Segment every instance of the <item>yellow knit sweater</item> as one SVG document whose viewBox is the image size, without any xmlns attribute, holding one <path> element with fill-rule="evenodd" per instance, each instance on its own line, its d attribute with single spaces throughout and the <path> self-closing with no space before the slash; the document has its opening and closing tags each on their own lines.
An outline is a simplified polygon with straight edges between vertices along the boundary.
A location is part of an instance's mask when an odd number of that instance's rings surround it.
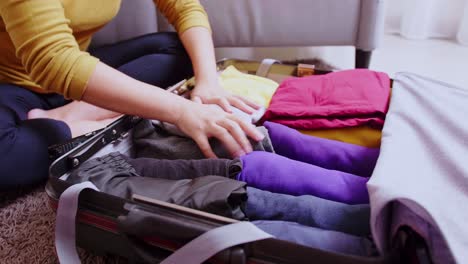
<svg viewBox="0 0 468 264">
<path fill-rule="evenodd" d="M 62 94 L 68 98 L 79 100 L 83 94 L 89 79 L 97 64 L 98 60 L 85 52 L 89 45 L 92 35 L 112 19 L 118 12 L 121 0 L 0 0 L 0 83 L 8 83 L 18 85 L 39 92 L 54 92 Z M 180 34 L 191 27 L 200 26 L 210 29 L 206 13 L 198 0 L 153 0 L 159 9 L 175 27 Z"/>
</svg>

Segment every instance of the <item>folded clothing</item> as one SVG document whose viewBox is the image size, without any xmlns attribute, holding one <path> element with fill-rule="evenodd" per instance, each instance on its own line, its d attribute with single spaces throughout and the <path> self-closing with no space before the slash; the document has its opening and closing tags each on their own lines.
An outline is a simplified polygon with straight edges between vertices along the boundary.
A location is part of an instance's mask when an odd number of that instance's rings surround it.
<svg viewBox="0 0 468 264">
<path fill-rule="evenodd" d="M 412 230 L 416 234 L 421 237 L 424 242 L 428 246 L 428 250 L 432 263 L 436 263 L 453 264 L 457 263 L 454 259 L 452 254 L 450 251 L 446 240 L 441 233 L 439 228 L 426 220 L 400 201 L 394 201 L 390 207 L 392 211 L 391 215 L 390 228 L 388 236 L 390 241 L 395 241 L 398 237 L 398 231 L 408 229 Z"/>
<path fill-rule="evenodd" d="M 292 222 L 296 222 L 303 225 L 315 227 L 327 230 L 331 230 L 338 231 L 359 236 L 366 236 L 370 234 L 370 207 L 368 204 L 352 205 L 345 204 L 332 201 L 309 195 L 295 196 L 273 193 L 261 190 L 251 187 L 247 187 L 248 200 L 245 206 L 245 214 L 251 220 L 278 220 Z"/>
<path fill-rule="evenodd" d="M 133 142 L 135 146 L 136 153 L 136 157 L 142 157 L 160 159 L 204 159 L 205 157 L 194 140 L 184 136 L 174 134 L 167 131 L 162 127 L 154 124 L 149 120 L 143 120 L 133 128 Z M 263 140 L 259 142 L 251 141 L 253 149 L 261 151 L 274 152 L 266 129 L 262 127 L 257 127 L 265 136 Z M 215 154 L 220 158 L 231 158 L 231 155 L 217 139 L 213 138 L 210 140 L 210 144 Z"/>
<path fill-rule="evenodd" d="M 264 126 L 268 129 L 268 133 L 276 153 L 289 158 L 318 166 L 326 169 L 337 170 L 365 177 L 370 177 L 376 164 L 379 154 L 379 148 L 369 148 L 342 142 L 304 135 L 295 130 L 283 125 L 271 122 L 265 122 Z"/>
<path fill-rule="evenodd" d="M 240 220 L 245 219 L 245 215 L 242 209 L 247 198 L 245 183 L 219 176 L 204 176 L 192 179 L 178 180 L 173 180 L 145 177 L 138 175 L 135 170 L 120 153 L 115 152 L 98 158 L 89 160 L 85 162 L 71 173 L 67 180 L 72 183 L 91 181 L 100 191 L 124 198 L 131 199 L 133 194 L 137 194 L 147 197 L 191 208 Z"/>
<path fill-rule="evenodd" d="M 366 184 L 369 179 L 344 172 L 325 169 L 317 166 L 294 160 L 272 153 L 255 151 L 240 157 L 243 166 L 242 171 L 237 177 L 238 180 L 246 182 L 249 186 L 273 192 L 294 195 L 311 195 L 334 201 L 350 204 L 365 204 L 369 203 L 369 198 Z"/>
<path fill-rule="evenodd" d="M 387 74 L 363 69 L 358 69 L 330 73 L 325 75 L 316 75 L 299 78 L 290 78 L 282 82 L 273 96 L 270 105 L 262 119 L 264 121 L 274 121 L 298 129 L 309 129 L 328 128 L 351 127 L 363 125 L 371 125 L 377 127 L 382 127 L 388 107 L 390 88 L 390 80 Z"/>
<path fill-rule="evenodd" d="M 202 176 L 213 175 L 231 178 L 235 178 L 242 170 L 242 165 L 239 159 L 232 160 L 224 159 L 211 159 L 189 160 L 171 160 L 147 158 L 137 158 L 133 159 L 125 157 L 121 157 L 124 159 L 133 167 L 138 175 L 145 177 L 158 178 L 171 180 L 192 179 L 197 178 Z"/>
<path fill-rule="evenodd" d="M 324 230 L 317 228 L 305 226 L 293 222 L 275 221 L 252 221 L 253 224 L 262 230 L 274 236 L 278 239 L 287 241 L 314 248 L 337 253 L 361 256 L 373 256 L 377 255 L 376 250 L 371 240 L 365 237 L 360 237 L 334 231 Z"/>
<path fill-rule="evenodd" d="M 221 87 L 235 95 L 242 96 L 264 107 L 268 107 L 270 101 L 279 84 L 272 80 L 262 77 L 254 75 L 248 74 L 243 73 L 239 71 L 232 65 L 226 68 L 220 75 L 219 79 Z"/>
<path fill-rule="evenodd" d="M 247 191 L 248 199 L 244 211 L 247 217 L 252 220 L 280 220 L 297 222 L 301 224 L 358 235 L 369 235 L 369 205 L 348 205 L 327 200 L 312 196 L 305 195 L 297 197 L 293 196 L 268 192 L 249 187 Z M 93 173 L 100 170 L 104 170 L 103 175 L 110 176 L 108 167 L 121 166 L 126 174 L 158 179 L 173 180 L 194 179 L 209 175 L 214 175 L 224 177 L 235 177 L 242 169 L 240 160 L 211 159 L 195 160 L 163 160 L 148 158 L 140 158 L 132 159 L 116 153 L 102 157 L 101 160 L 89 161 L 85 167 L 94 162 L 96 167 L 92 168 Z M 151 197 L 161 196 L 160 187 L 153 189 L 155 193 L 151 193 Z M 75 172 L 75 175 L 80 175 L 81 179 L 89 177 L 90 173 L 86 171 L 85 176 L 83 172 Z M 180 199 L 173 202 L 180 204 Z M 112 189 L 114 193 L 119 189 Z M 86 170 L 86 167 L 78 170 Z M 135 190 L 136 194 L 141 190 Z M 124 194 L 129 197 L 132 195 Z"/>
<path fill-rule="evenodd" d="M 372 201 L 371 206 L 371 225 L 376 244 L 383 254 L 388 254 L 388 250 L 392 248 L 391 225 L 397 223 L 388 218 L 399 215 L 395 204 L 404 205 L 413 214 L 425 222 L 427 226 L 416 226 L 415 231 L 425 238 L 424 233 L 429 232 L 429 240 L 425 240 L 432 263 L 465 263 L 468 259 L 468 211 L 465 207 L 468 203 L 468 136 L 468 123 L 466 119 L 468 112 L 468 87 L 458 87 L 436 80 L 410 73 L 397 73 L 394 79 L 391 102 L 384 129 L 380 158 L 368 186 Z M 400 214 L 399 224 L 415 228 L 414 218 L 407 217 L 407 214 Z"/>
<path fill-rule="evenodd" d="M 372 148 L 380 148 L 382 133 L 380 129 L 374 128 L 367 126 L 359 126 L 357 127 L 334 128 L 326 129 L 304 130 L 299 130 L 300 133 L 307 135 L 339 141 L 362 146 Z"/>
<path fill-rule="evenodd" d="M 235 95 L 244 97 L 266 108 L 269 104 L 274 93 L 278 87 L 278 83 L 270 79 L 255 75 L 240 72 L 235 66 L 231 65 L 218 73 L 219 75 L 218 79 L 220 86 L 225 90 Z M 196 80 L 194 76 L 185 83 L 191 87 L 196 85 Z M 184 96 L 188 98 L 189 94 L 185 92 Z"/>
</svg>

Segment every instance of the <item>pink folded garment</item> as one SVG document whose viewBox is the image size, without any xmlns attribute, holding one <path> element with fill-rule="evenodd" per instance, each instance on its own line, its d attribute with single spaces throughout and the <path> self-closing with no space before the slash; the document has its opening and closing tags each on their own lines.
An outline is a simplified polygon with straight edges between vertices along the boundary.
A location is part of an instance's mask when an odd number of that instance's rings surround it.
<svg viewBox="0 0 468 264">
<path fill-rule="evenodd" d="M 262 121 L 271 121 L 298 129 L 336 128 L 369 125 L 379 128 L 383 126 L 385 115 L 387 111 L 390 92 L 390 80 L 387 74 L 363 69 L 357 69 L 330 73 L 325 75 L 320 75 L 298 78 L 291 78 L 284 81 L 279 87 L 274 95 Z"/>
</svg>

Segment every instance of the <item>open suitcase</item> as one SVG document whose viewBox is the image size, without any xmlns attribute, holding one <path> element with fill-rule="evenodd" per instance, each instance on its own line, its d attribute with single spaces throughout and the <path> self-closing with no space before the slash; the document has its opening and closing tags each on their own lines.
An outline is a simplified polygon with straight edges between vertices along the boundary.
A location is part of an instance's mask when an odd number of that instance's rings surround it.
<svg viewBox="0 0 468 264">
<path fill-rule="evenodd" d="M 76 244 L 83 248 L 101 254 L 113 254 L 128 258 L 129 262 L 144 263 L 157 263 L 188 242 L 208 231 L 224 225 L 238 222 L 235 220 L 135 195 L 132 200 L 125 199 L 88 189 L 82 192 L 79 198 L 78 211 L 76 218 Z M 390 253 L 382 256 L 369 258 L 333 253 L 303 246 L 272 238 L 231 247 L 218 253 L 207 262 L 216 263 L 338 263 L 431 263 L 427 246 L 418 234 L 410 228 L 401 228 L 398 232 L 398 237 L 392 241 Z M 62 155 L 50 166 L 50 178 L 46 188 L 52 207 L 57 208 L 60 195 L 72 185 L 65 180 L 68 172 L 90 158 L 101 156 L 112 151 L 117 151 L 131 155 L 132 149 L 130 133 L 132 129 L 141 119 L 133 116 L 124 116 L 104 129 L 91 134 L 81 140 L 79 145 L 75 144 L 66 148 L 62 147 Z M 297 66 L 267 63 L 262 64 L 258 62 L 235 60 L 223 60 L 218 63 L 219 69 L 223 69 L 232 64 L 241 71 L 252 74 L 261 73 L 272 80 L 280 81 L 288 77 L 297 75 Z M 313 74 L 329 73 L 326 71 L 315 70 Z M 129 230 L 128 225 L 135 226 L 134 230 Z M 132 223 L 124 222 L 132 219 Z"/>
</svg>

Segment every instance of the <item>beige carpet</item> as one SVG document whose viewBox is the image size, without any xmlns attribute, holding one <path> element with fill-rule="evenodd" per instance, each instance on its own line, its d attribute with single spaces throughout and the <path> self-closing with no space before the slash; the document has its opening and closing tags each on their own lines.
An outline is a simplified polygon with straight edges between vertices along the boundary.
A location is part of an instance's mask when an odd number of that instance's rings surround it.
<svg viewBox="0 0 468 264">
<path fill-rule="evenodd" d="M 54 239 L 55 214 L 48 204 L 48 198 L 43 185 L 35 188 L 27 188 L 6 193 L 0 193 L 0 263 L 17 264 L 42 263 L 46 264 L 59 263 L 55 253 Z M 108 256 L 104 257 L 100 256 L 95 256 L 90 253 L 79 249 L 80 257 L 83 263 L 89 264 L 94 263 L 98 264 L 105 263 L 125 263 L 125 260 Z"/>
</svg>

